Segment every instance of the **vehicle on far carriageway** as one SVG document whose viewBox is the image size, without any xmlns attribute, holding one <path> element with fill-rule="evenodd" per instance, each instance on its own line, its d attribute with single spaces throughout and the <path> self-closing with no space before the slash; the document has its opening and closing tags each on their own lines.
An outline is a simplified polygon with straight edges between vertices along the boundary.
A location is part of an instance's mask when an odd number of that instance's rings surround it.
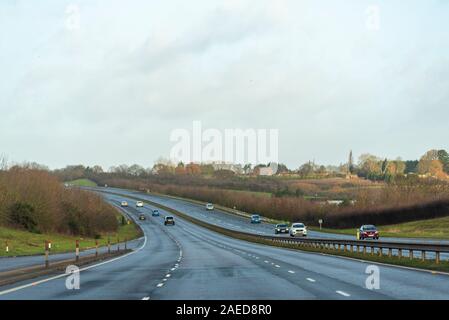
<svg viewBox="0 0 449 320">
<path fill-rule="evenodd" d="M 254 224 L 259 224 L 261 223 L 261 219 L 260 215 L 256 214 L 253 214 L 251 217 L 251 223 Z"/>
<path fill-rule="evenodd" d="M 373 225 L 362 225 L 357 231 L 357 240 L 371 239 L 378 240 L 379 238 L 379 232 L 375 226 Z"/>
<path fill-rule="evenodd" d="M 277 224 L 275 227 L 275 234 L 284 233 L 289 233 L 289 229 L 288 224 L 284 223 L 285 224 Z"/>
<path fill-rule="evenodd" d="M 153 209 L 155 210 L 152 210 L 152 216 L 155 217 L 160 216 L 160 214 L 158 210 L 157 209 Z"/>
<path fill-rule="evenodd" d="M 307 236 L 307 227 L 302 223 L 293 223 L 291 227 L 290 228 L 289 233 L 291 237 L 294 237 L 298 235 L 303 236 Z"/>
<path fill-rule="evenodd" d="M 214 209 L 214 205 L 211 203 L 207 203 L 206 206 L 206 210 L 211 211 L 215 210 Z"/>
<path fill-rule="evenodd" d="M 137 201 L 136 203 L 136 207 L 143 207 L 144 205 L 142 201 Z"/>
<path fill-rule="evenodd" d="M 142 220 L 146 220 L 146 216 L 144 214 L 140 214 L 139 216 L 139 220 L 144 221 Z"/>
<path fill-rule="evenodd" d="M 121 201 L 121 207 L 128 207 L 128 202 L 126 201 Z"/>
</svg>

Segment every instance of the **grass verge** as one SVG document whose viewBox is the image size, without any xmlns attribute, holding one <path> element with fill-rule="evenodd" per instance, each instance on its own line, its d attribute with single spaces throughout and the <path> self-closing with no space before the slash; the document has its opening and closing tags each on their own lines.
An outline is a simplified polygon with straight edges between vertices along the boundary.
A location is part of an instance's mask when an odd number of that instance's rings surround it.
<svg viewBox="0 0 449 320">
<path fill-rule="evenodd" d="M 257 235 L 251 235 L 213 225 L 192 217 L 177 210 L 165 206 L 155 202 L 113 192 L 108 192 L 108 193 L 138 200 L 172 213 L 190 222 L 210 230 L 227 236 L 245 241 L 278 247 L 292 249 L 309 252 L 322 253 L 338 256 L 351 258 L 387 264 L 420 269 L 431 271 L 449 272 L 449 261 L 440 261 L 439 265 L 432 260 L 411 259 L 406 257 L 400 258 L 396 256 L 389 257 L 384 255 L 373 255 L 369 253 L 366 254 L 340 250 L 317 248 L 295 244 L 280 243 L 258 237 Z"/>
<path fill-rule="evenodd" d="M 71 236 L 54 233 L 50 234 L 37 234 L 19 230 L 4 227 L 0 226 L 0 257 L 11 256 L 18 256 L 44 254 L 45 241 L 51 241 L 52 245 L 51 254 L 58 253 L 73 252 L 75 249 L 75 242 L 79 239 L 80 250 L 90 249 L 95 247 L 95 238 Z M 112 244 L 117 243 L 117 238 L 121 242 L 125 240 L 132 240 L 142 236 L 142 231 L 134 222 L 130 221 L 130 224 L 121 225 L 121 215 L 117 214 L 119 225 L 117 232 L 111 233 L 103 233 L 98 240 L 99 246 L 107 246 L 108 236 Z M 6 240 L 8 243 L 10 252 L 6 252 Z"/>
<path fill-rule="evenodd" d="M 382 237 L 411 238 L 443 239 L 449 239 L 449 217 L 440 218 L 425 220 L 421 220 L 393 225 L 381 226 L 377 226 L 380 232 Z M 356 233 L 356 228 L 350 229 L 337 229 L 323 228 L 321 232 L 350 235 L 355 237 Z M 310 227 L 311 230 L 320 231 L 318 227 Z"/>
</svg>

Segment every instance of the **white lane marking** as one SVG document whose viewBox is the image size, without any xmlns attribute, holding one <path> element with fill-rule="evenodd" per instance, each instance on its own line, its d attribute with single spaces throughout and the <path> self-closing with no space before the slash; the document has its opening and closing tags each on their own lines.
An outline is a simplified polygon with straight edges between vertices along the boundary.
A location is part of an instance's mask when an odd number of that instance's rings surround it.
<svg viewBox="0 0 449 320">
<path fill-rule="evenodd" d="M 264 262 L 268 264 L 270 262 L 266 260 Z"/>
<path fill-rule="evenodd" d="M 177 268 L 171 268 L 170 271 L 173 271 Z"/>
<path fill-rule="evenodd" d="M 171 274 L 168 274 L 164 277 L 169 278 L 171 277 Z"/>
<path fill-rule="evenodd" d="M 161 287 L 165 285 L 163 283 L 159 283 L 159 284 L 156 286 L 160 288 Z"/>
<path fill-rule="evenodd" d="M 54 280 L 59 279 L 65 277 L 69 276 L 68 275 L 64 273 L 53 277 L 48 278 L 35 282 L 34 282 L 17 287 L 2 291 L 0 291 L 0 296 L 3 295 L 24 289 Z M 79 269 L 78 273 L 79 272 L 85 271 L 94 268 L 122 259 L 136 253 L 140 251 L 146 246 L 147 242 L 147 238 L 145 235 L 143 244 L 141 247 L 134 251 L 119 257 L 109 260 L 93 265 L 83 268 Z"/>
<path fill-rule="evenodd" d="M 350 297 L 350 294 L 347 293 L 343 291 L 338 290 L 335 292 L 341 295 L 346 297 Z"/>
<path fill-rule="evenodd" d="M 275 265 L 276 268 L 280 268 L 280 266 L 279 265 Z"/>
<path fill-rule="evenodd" d="M 165 278 L 161 281 L 165 282 L 169 279 Z"/>
<path fill-rule="evenodd" d="M 141 299 L 143 300 L 150 300 L 150 297 L 145 297 L 143 298 Z"/>
<path fill-rule="evenodd" d="M 317 281 L 311 278 L 310 278 L 305 279 L 311 282 L 315 282 Z"/>
<path fill-rule="evenodd" d="M 291 270 L 287 271 L 292 274 L 295 274 L 295 272 Z"/>
</svg>

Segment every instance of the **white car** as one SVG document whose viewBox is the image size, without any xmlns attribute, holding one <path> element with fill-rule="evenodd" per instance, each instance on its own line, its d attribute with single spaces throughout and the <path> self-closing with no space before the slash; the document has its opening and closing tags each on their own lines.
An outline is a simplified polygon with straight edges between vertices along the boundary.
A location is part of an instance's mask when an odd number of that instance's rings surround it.
<svg viewBox="0 0 449 320">
<path fill-rule="evenodd" d="M 121 207 L 128 207 L 128 202 L 126 201 L 122 201 L 121 203 Z"/>
<path fill-rule="evenodd" d="M 307 227 L 302 223 L 293 223 L 289 231 L 290 236 L 293 237 L 298 235 L 303 236 L 307 236 Z"/>
<path fill-rule="evenodd" d="M 136 203 L 136 207 L 143 207 L 144 205 L 142 201 L 137 201 Z"/>
<path fill-rule="evenodd" d="M 210 203 L 207 203 L 206 206 L 206 210 L 212 211 L 213 209 L 214 211 L 214 205 Z"/>
</svg>

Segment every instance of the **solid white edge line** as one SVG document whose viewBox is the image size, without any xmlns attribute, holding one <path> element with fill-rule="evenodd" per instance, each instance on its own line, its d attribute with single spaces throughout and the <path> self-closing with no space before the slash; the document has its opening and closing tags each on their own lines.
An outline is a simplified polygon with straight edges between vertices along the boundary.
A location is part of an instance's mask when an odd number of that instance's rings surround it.
<svg viewBox="0 0 449 320">
<path fill-rule="evenodd" d="M 34 286 L 54 280 L 69 276 L 70 275 L 65 273 L 52 277 L 48 278 L 35 282 L 30 283 L 2 291 L 0 291 L 0 296 L 14 292 Z M 83 268 L 79 269 L 78 273 L 79 272 L 85 271 L 91 269 L 125 258 L 140 251 L 146 246 L 147 242 L 147 238 L 145 235 L 143 244 L 141 247 L 134 251 L 119 257 L 109 260 L 93 265 Z M 141 239 L 143 238 L 138 238 Z"/>
<path fill-rule="evenodd" d="M 338 290 L 335 292 L 341 295 L 346 297 L 350 297 L 350 294 L 347 293 L 343 291 Z"/>
</svg>

